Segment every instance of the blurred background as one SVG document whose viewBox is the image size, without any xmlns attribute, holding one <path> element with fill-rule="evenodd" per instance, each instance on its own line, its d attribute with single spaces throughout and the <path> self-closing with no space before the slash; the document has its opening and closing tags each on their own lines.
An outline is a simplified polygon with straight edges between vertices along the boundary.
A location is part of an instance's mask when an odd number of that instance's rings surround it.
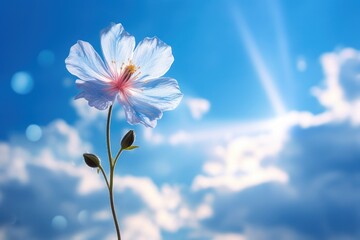
<svg viewBox="0 0 360 240">
<path fill-rule="evenodd" d="M 88 41 L 100 53 L 100 31 L 113 23 L 122 23 L 126 30 L 139 42 L 145 37 L 157 36 L 172 47 L 175 61 L 166 76 L 176 78 L 185 96 L 176 110 L 165 113 L 155 129 L 129 125 L 120 106 L 115 106 L 112 124 L 112 145 L 115 152 L 124 133 L 131 128 L 137 133 L 136 143 L 140 148 L 123 154 L 116 169 L 116 204 L 123 240 L 208 240 L 319 240 L 360 240 L 360 19 L 360 0 L 300 1 L 270 0 L 241 1 L 229 0 L 134 0 L 84 1 L 0 0 L 0 104 L 1 114 L 0 137 L 0 240 L 112 240 L 116 238 L 108 201 L 108 194 L 102 177 L 83 163 L 82 154 L 87 151 L 101 156 L 104 168 L 108 169 L 105 140 L 106 111 L 99 111 L 89 107 L 85 101 L 72 99 L 78 92 L 74 83 L 76 78 L 66 71 L 64 61 L 76 40 Z"/>
</svg>

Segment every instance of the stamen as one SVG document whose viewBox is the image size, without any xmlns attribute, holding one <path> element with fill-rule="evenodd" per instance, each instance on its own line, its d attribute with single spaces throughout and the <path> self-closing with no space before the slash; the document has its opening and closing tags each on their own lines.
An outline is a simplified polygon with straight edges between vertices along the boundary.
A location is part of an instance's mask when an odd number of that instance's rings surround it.
<svg viewBox="0 0 360 240">
<path fill-rule="evenodd" d="M 126 88 L 130 86 L 132 81 L 133 80 L 137 78 L 141 72 L 137 70 L 140 68 L 136 67 L 129 59 L 129 63 L 127 64 L 122 63 L 120 70 L 120 76 L 116 77 L 112 83 L 112 85 L 109 89 L 109 91 L 122 91 Z M 133 74 L 136 73 L 135 75 Z"/>
<path fill-rule="evenodd" d="M 127 70 L 132 74 L 136 72 L 137 69 L 135 65 L 131 64 L 127 66 Z"/>
</svg>

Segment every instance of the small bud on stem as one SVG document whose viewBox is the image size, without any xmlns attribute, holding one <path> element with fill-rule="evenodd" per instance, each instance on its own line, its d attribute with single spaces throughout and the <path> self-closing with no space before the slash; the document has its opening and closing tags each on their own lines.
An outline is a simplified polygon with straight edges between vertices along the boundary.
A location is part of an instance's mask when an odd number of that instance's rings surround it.
<svg viewBox="0 0 360 240">
<path fill-rule="evenodd" d="M 100 167 L 100 162 L 101 162 L 99 158 L 95 155 L 90 153 L 84 153 L 83 155 L 85 162 L 88 166 L 92 168 L 96 168 Z"/>
<path fill-rule="evenodd" d="M 123 138 L 121 142 L 121 147 L 122 149 L 126 149 L 130 147 L 134 142 L 135 138 L 135 134 L 133 130 L 130 130 Z"/>
</svg>

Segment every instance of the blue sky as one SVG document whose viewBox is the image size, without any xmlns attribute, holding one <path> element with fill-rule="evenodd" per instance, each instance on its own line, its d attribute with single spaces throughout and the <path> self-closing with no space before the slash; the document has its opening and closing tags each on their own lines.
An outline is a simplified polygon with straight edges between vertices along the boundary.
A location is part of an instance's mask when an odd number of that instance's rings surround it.
<svg viewBox="0 0 360 240">
<path fill-rule="evenodd" d="M 174 0 L 144 1 L 42 1 L 6 0 L 0 2 L 1 53 L 0 68 L 0 106 L 3 110 L 0 131 L 0 239 L 110 240 L 115 238 L 105 186 L 99 174 L 85 166 L 82 159 L 83 152 L 93 152 L 99 155 L 107 169 L 104 131 L 107 113 L 90 108 L 83 100 L 72 100 L 78 91 L 74 83 L 76 78 L 67 72 L 64 61 L 76 40 L 88 41 L 100 52 L 100 31 L 113 23 L 121 23 L 138 42 L 147 37 L 157 36 L 172 47 L 175 60 L 167 76 L 176 78 L 185 97 L 175 111 L 165 112 L 155 129 L 129 125 L 125 120 L 120 105 L 115 106 L 112 125 L 113 149 L 117 147 L 122 136 L 128 129 L 135 129 L 139 149 L 123 154 L 116 169 L 116 202 L 123 238 L 127 240 L 193 239 L 198 240 L 264 240 L 281 239 L 300 240 L 327 239 L 354 240 L 360 238 L 360 161 L 360 35 L 357 25 L 360 20 L 360 2 L 355 0 L 343 1 L 285 1 L 277 0 L 255 1 L 180 1 Z"/>
</svg>

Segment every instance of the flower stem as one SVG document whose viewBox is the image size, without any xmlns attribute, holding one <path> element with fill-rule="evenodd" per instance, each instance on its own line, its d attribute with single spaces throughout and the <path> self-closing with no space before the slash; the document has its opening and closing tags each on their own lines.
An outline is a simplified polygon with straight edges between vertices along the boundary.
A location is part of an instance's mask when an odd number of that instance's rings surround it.
<svg viewBox="0 0 360 240">
<path fill-rule="evenodd" d="M 111 167 L 110 172 L 110 186 L 109 191 L 110 199 L 110 203 L 113 217 L 115 226 L 116 228 L 117 236 L 118 240 L 121 240 L 121 238 L 119 226 L 116 214 L 116 212 L 114 204 L 113 187 L 113 183 L 114 167 Z"/>
<path fill-rule="evenodd" d="M 99 168 L 101 171 L 103 175 L 107 185 L 107 188 L 110 189 L 110 186 L 105 172 L 101 165 L 100 164 Z"/>
<path fill-rule="evenodd" d="M 115 166 L 112 156 L 111 150 L 110 133 L 110 127 L 112 108 L 112 104 L 109 108 L 107 122 L 106 129 L 107 149 L 109 161 L 110 169 L 110 183 L 108 184 L 105 173 L 103 171 L 101 167 L 100 169 L 103 173 L 108 186 L 110 201 L 111 208 L 114 222 L 116 230 L 118 240 L 121 240 L 121 238 L 119 226 L 117 218 L 114 204 L 113 187 L 114 170 Z"/>
<path fill-rule="evenodd" d="M 114 169 L 115 167 L 115 166 L 120 155 L 123 150 L 122 147 L 118 152 L 114 160 Z"/>
<path fill-rule="evenodd" d="M 110 167 L 112 166 L 112 156 L 111 149 L 110 132 L 111 115 L 112 113 L 112 105 L 110 105 L 107 118 L 106 132 L 107 148 L 108 155 Z"/>
</svg>

